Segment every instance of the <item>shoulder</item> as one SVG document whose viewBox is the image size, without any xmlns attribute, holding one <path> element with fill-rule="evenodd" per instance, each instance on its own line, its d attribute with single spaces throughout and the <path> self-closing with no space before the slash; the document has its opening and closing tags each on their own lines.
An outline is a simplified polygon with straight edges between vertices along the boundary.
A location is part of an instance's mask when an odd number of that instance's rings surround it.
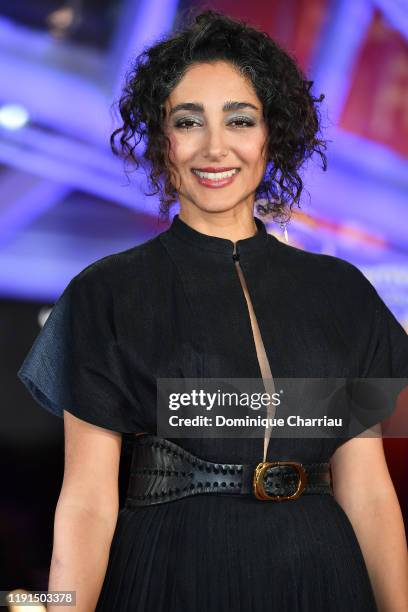
<svg viewBox="0 0 408 612">
<path fill-rule="evenodd" d="M 151 276 L 155 269 L 158 269 L 163 261 L 163 249 L 158 235 L 140 244 L 119 252 L 107 255 L 91 263 L 74 276 L 70 284 L 83 287 L 86 286 L 90 287 L 97 286 L 101 289 L 104 287 L 116 288 L 119 284 L 126 285 L 128 282 L 133 283 L 139 283 Z"/>
<path fill-rule="evenodd" d="M 360 293 L 371 294 L 375 293 L 375 289 L 363 272 L 354 264 L 342 258 L 332 255 L 306 251 L 278 240 L 280 257 L 283 267 L 294 277 L 304 284 L 312 284 L 313 287 L 319 286 L 333 289 L 337 292 Z"/>
</svg>

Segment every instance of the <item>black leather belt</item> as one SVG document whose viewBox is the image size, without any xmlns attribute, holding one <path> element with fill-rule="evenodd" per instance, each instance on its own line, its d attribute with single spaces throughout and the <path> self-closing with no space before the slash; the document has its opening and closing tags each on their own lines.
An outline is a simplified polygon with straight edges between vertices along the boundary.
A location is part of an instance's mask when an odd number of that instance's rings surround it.
<svg viewBox="0 0 408 612">
<path fill-rule="evenodd" d="M 283 501 L 296 499 L 303 494 L 332 494 L 330 463 L 301 464 L 295 461 L 275 461 L 255 464 L 228 464 L 214 463 L 198 458 L 181 447 L 166 439 L 148 434 L 135 438 L 133 452 L 130 477 L 125 506 L 128 508 L 155 505 L 199 494 L 249 495 L 261 500 Z"/>
</svg>

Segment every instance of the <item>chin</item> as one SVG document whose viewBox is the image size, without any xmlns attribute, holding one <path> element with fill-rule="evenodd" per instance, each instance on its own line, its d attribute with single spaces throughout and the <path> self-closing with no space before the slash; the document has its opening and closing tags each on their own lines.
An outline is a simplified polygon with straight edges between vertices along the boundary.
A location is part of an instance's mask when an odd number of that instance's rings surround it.
<svg viewBox="0 0 408 612">
<path fill-rule="evenodd" d="M 234 208 L 239 205 L 240 200 L 234 199 L 230 201 L 226 201 L 225 199 L 220 199 L 219 201 L 207 202 L 201 202 L 197 204 L 198 208 L 204 211 L 209 212 L 225 212 L 230 210 Z"/>
</svg>

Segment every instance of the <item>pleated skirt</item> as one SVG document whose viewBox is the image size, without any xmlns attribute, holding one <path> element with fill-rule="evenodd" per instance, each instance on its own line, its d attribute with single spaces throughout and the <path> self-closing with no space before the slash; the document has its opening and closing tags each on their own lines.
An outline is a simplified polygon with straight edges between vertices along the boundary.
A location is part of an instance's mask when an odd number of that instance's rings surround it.
<svg viewBox="0 0 408 612">
<path fill-rule="evenodd" d="M 209 494 L 195 496 L 150 507 L 133 509 L 125 507 L 120 511 L 110 551 L 109 561 L 96 612 L 285 612 L 376 612 L 377 608 L 363 555 L 351 523 L 342 508 L 331 495 L 303 495 L 300 499 L 281 502 L 265 502 L 251 498 Z"/>
</svg>

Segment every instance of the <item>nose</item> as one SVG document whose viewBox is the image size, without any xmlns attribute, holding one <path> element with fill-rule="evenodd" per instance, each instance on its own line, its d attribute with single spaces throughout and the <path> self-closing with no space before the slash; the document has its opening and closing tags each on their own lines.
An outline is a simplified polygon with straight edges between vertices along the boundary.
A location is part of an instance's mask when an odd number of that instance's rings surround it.
<svg viewBox="0 0 408 612">
<path fill-rule="evenodd" d="M 216 160 L 225 157 L 228 153 L 228 146 L 227 137 L 223 129 L 217 126 L 209 126 L 207 130 L 206 136 L 204 144 L 203 156 L 207 159 L 211 159 Z"/>
</svg>

